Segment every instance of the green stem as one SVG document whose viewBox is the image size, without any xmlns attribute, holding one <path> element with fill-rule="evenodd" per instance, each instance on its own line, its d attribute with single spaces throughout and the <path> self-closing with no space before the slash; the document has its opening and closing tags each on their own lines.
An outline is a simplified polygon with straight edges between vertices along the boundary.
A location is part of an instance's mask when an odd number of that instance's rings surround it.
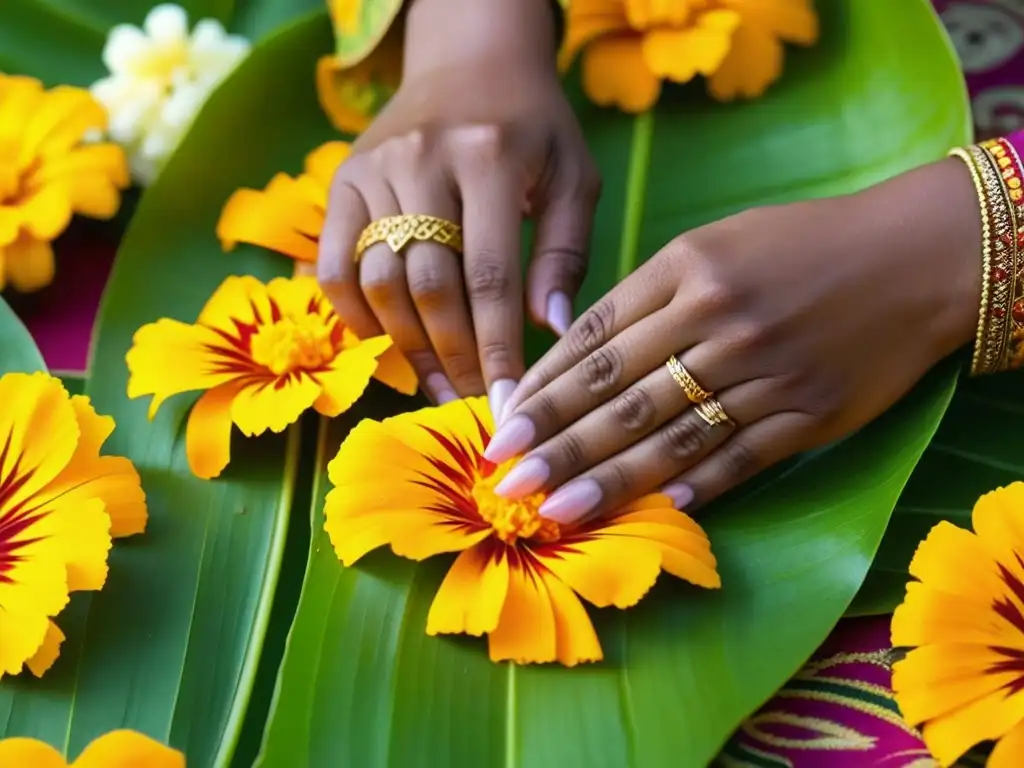
<svg viewBox="0 0 1024 768">
<path fill-rule="evenodd" d="M 634 271 L 637 265 L 638 248 L 643 216 L 646 190 L 655 122 L 653 112 L 648 111 L 635 117 L 629 160 L 622 236 L 619 253 L 617 277 L 620 281 Z"/>
</svg>

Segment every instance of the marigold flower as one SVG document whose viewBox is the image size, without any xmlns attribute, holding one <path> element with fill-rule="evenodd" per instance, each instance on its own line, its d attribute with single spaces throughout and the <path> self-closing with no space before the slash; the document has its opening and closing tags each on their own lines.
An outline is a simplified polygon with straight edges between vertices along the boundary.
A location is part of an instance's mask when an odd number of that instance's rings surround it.
<svg viewBox="0 0 1024 768">
<path fill-rule="evenodd" d="M 123 151 L 114 144 L 81 145 L 84 134 L 106 126 L 106 112 L 84 89 L 63 86 L 45 90 L 37 79 L 0 74 L 0 291 L 8 282 L 21 293 L 39 290 L 52 282 L 55 266 L 51 242 L 66 229 L 74 213 L 104 220 L 113 217 L 120 205 L 120 191 L 129 185 L 127 166 Z"/>
<path fill-rule="evenodd" d="M 200 478 L 216 478 L 228 464 L 232 422 L 247 436 L 283 431 L 311 407 L 324 416 L 334 417 L 346 410 L 361 396 L 378 367 L 378 358 L 392 344 L 388 335 L 361 340 L 342 324 L 312 277 L 277 278 L 266 284 L 250 276 L 227 278 L 208 300 L 194 325 L 166 318 L 139 328 L 126 358 L 129 370 L 128 397 L 153 396 L 148 413 L 152 419 L 166 398 L 186 391 L 205 390 L 190 413 L 186 433 L 186 451 L 191 470 Z"/>
<path fill-rule="evenodd" d="M 319 240 L 324 224 L 329 189 L 334 173 L 350 153 L 350 144 L 342 141 L 331 141 L 317 148 L 306 157 L 304 173 L 294 178 L 282 173 L 277 174 L 264 190 L 240 189 L 233 193 L 225 205 L 217 225 L 216 233 L 225 251 L 230 251 L 240 242 L 258 246 L 290 256 L 301 262 L 315 263 Z M 375 378 L 403 394 L 414 394 L 417 389 L 417 380 L 414 370 L 397 348 L 391 347 L 381 356 Z"/>
<path fill-rule="evenodd" d="M 543 493 L 513 502 L 497 496 L 492 490 L 516 460 L 496 466 L 482 457 L 495 426 L 485 398 L 471 398 L 378 421 L 364 420 L 352 431 L 327 469 L 334 488 L 326 497 L 325 528 L 341 561 L 348 567 L 370 551 L 387 544 L 396 555 L 416 560 L 447 552 L 459 553 L 434 599 L 427 620 L 426 633 L 488 634 L 490 659 L 525 663 L 558 661 L 567 666 L 602 659 L 601 645 L 577 594 L 597 607 L 635 605 L 654 584 L 661 569 L 707 589 L 721 586 L 715 559 L 703 529 L 662 494 L 648 495 L 611 517 L 576 527 L 563 527 L 538 515 Z M 386 482 L 381 476 L 381 466 L 388 468 Z"/>
<path fill-rule="evenodd" d="M 973 533 L 945 521 L 937 524 L 919 546 L 910 565 L 910 574 L 918 580 L 908 584 L 905 600 L 897 609 L 892 620 L 893 647 L 914 647 L 893 669 L 893 691 L 905 719 L 912 725 L 922 725 L 923 740 L 941 765 L 950 766 L 974 744 L 988 740 L 999 740 L 987 763 L 990 768 L 1019 768 L 1024 754 L 1024 483 L 1018 482 L 981 496 L 972 512 Z"/>
<path fill-rule="evenodd" d="M 220 22 L 214 19 L 201 19 L 190 33 L 186 11 L 177 4 L 161 4 L 149 11 L 141 29 L 131 24 L 120 24 L 110 30 L 103 53 L 103 61 L 111 74 L 91 85 L 92 92 L 110 113 L 110 136 L 130 152 L 133 176 L 144 185 L 152 183 L 212 92 L 248 54 L 251 45 L 244 37 L 227 34 Z"/>
<path fill-rule="evenodd" d="M 0 529 L 0 675 L 19 673 L 25 665 L 39 677 L 56 661 L 63 635 L 52 619 L 67 605 L 69 592 L 100 589 L 105 584 L 111 536 L 126 536 L 144 531 L 146 520 L 145 499 L 136 470 L 126 458 L 99 455 L 99 450 L 113 429 L 113 419 L 96 415 L 87 396 L 70 397 L 59 380 L 45 373 L 26 374 L 12 373 L 0 377 Z"/>
<path fill-rule="evenodd" d="M 570 0 L 566 20 L 566 32 L 559 64 L 566 69 L 583 49 L 582 78 L 584 90 L 594 102 L 605 107 L 615 105 L 628 112 L 641 112 L 653 107 L 660 93 L 662 79 L 684 84 L 700 74 L 706 77 L 710 93 L 719 100 L 758 96 L 782 74 L 783 41 L 808 46 L 817 40 L 818 26 L 811 0 Z"/>
<path fill-rule="evenodd" d="M 184 755 L 142 734 L 129 730 L 116 730 L 99 737 L 91 742 L 71 764 L 67 763 L 63 755 L 53 747 L 37 739 L 16 737 L 0 740 L 0 768 L 128 768 L 135 766 L 150 768 L 186 768 Z"/>
</svg>

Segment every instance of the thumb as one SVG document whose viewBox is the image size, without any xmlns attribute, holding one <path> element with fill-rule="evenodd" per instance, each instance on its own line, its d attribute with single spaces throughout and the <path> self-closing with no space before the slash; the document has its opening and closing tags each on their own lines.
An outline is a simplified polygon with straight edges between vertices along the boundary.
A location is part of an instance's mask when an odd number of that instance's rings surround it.
<svg viewBox="0 0 1024 768">
<path fill-rule="evenodd" d="M 599 181 L 592 184 L 559 185 L 546 199 L 537 214 L 532 257 L 527 276 L 527 304 L 532 320 L 539 325 L 548 327 L 561 337 L 567 331 L 573 320 L 572 303 L 583 281 L 587 270 L 589 242 L 599 190 Z"/>
</svg>

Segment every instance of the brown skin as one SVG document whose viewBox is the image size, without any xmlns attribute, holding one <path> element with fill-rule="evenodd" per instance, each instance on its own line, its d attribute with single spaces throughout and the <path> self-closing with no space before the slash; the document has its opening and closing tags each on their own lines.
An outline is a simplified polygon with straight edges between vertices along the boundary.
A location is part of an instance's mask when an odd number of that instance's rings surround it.
<svg viewBox="0 0 1024 768">
<path fill-rule="evenodd" d="M 555 65 L 556 47 L 553 12 L 548 0 L 416 0 L 407 16 L 403 81 L 396 95 L 356 144 L 334 180 L 318 263 L 318 278 L 342 318 L 362 337 L 388 333 L 410 361 L 429 396 L 438 401 L 490 392 L 504 400 L 523 374 L 523 283 L 520 267 L 520 229 L 524 213 L 538 223 L 534 251 L 525 287 L 529 312 L 535 322 L 564 332 L 571 321 L 569 300 L 558 302 L 563 313 L 549 318 L 549 299 L 554 292 L 573 298 L 585 274 L 587 242 L 599 189 L 598 175 L 574 115 L 563 94 Z M 351 258 L 358 235 L 373 219 L 401 213 L 434 215 L 463 224 L 465 256 L 436 243 L 413 243 L 398 257 L 384 243 L 368 249 L 358 266 Z"/>
<path fill-rule="evenodd" d="M 575 322 L 567 334 L 530 371 L 523 375 L 519 224 L 524 211 L 537 219 L 539 234 L 524 293 L 532 320 L 551 326 L 547 303 L 553 291 L 574 295 L 581 281 L 598 179 L 555 72 L 552 16 L 547 0 L 417 0 L 409 12 L 403 85 L 335 178 L 318 266 L 321 283 L 343 318 L 361 335 L 391 334 L 436 400 L 476 394 L 499 381 L 497 411 L 505 417 L 487 455 L 498 461 L 526 451 L 533 470 L 501 489 L 509 498 L 533 492 L 567 490 L 550 498 L 542 513 L 566 522 L 599 515 L 660 487 L 688 509 L 705 503 L 775 462 L 848 433 L 876 417 L 906 393 L 935 363 L 973 338 L 980 292 L 980 221 L 971 178 L 959 159 L 943 160 L 848 197 L 751 210 L 680 235 Z M 359 233 L 373 218 L 398 213 L 429 213 L 463 223 L 466 249 L 463 259 L 436 244 L 414 244 L 399 258 L 383 245 L 369 250 L 357 268 L 350 257 Z M 663 364 L 674 353 L 703 387 L 714 390 L 733 423 L 710 428 L 697 416 Z M 508 385 L 523 377 L 514 394 Z"/>
</svg>

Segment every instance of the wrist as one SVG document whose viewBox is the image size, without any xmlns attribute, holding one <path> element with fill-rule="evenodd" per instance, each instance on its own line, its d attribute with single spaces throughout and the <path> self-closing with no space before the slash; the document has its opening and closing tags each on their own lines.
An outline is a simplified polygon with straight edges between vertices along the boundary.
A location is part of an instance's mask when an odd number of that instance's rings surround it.
<svg viewBox="0 0 1024 768">
<path fill-rule="evenodd" d="M 557 47 L 554 3 L 547 0 L 412 0 L 405 23 L 404 68 L 403 79 L 428 71 L 449 70 L 471 66 L 498 76 L 524 70 L 557 74 Z"/>
</svg>

